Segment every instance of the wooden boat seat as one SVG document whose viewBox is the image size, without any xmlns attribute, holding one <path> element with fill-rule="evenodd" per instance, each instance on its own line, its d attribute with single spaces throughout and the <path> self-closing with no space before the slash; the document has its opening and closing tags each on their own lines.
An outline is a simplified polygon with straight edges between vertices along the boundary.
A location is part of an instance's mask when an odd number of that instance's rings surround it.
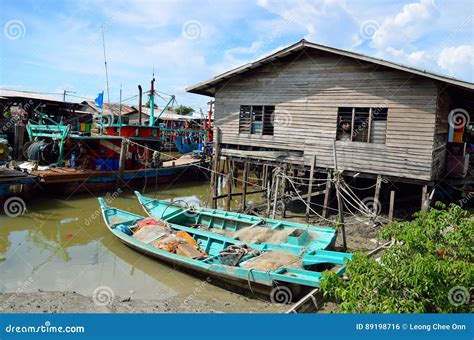
<svg viewBox="0 0 474 340">
<path fill-rule="evenodd" d="M 319 281 L 323 275 L 319 272 L 311 271 L 298 268 L 287 267 L 283 267 L 278 269 L 271 272 L 270 274 L 272 278 L 277 281 L 280 280 L 284 282 L 290 277 L 295 281 L 301 284 L 306 284 L 310 282 Z"/>
</svg>

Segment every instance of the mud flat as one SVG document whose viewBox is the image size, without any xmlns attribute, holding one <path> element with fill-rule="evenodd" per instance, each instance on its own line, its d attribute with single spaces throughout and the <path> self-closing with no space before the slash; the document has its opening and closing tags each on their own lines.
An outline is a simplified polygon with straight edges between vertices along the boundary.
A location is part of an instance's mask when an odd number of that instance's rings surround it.
<svg viewBox="0 0 474 340">
<path fill-rule="evenodd" d="M 263 313 L 276 313 L 285 311 L 289 306 L 280 306 L 238 295 L 229 302 L 216 299 L 205 299 L 198 297 L 180 297 L 164 300 L 133 299 L 129 297 L 120 297 L 116 296 L 112 299 L 97 302 L 92 298 L 73 292 L 38 292 L 34 293 L 8 293 L 0 294 L 0 313 Z"/>
</svg>

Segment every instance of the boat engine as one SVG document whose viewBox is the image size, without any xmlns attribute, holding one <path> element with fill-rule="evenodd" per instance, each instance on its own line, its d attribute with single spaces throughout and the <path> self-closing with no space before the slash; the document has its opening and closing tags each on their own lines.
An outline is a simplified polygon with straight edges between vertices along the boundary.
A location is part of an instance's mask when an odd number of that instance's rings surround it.
<svg viewBox="0 0 474 340">
<path fill-rule="evenodd" d="M 39 165 L 49 165 L 57 162 L 59 155 L 59 146 L 55 143 L 49 143 L 42 141 L 37 141 L 39 142 L 34 142 L 30 144 L 27 150 L 28 159 L 30 160 L 37 161 Z"/>
<path fill-rule="evenodd" d="M 10 146 L 7 139 L 2 136 L 0 136 L 0 165 L 8 163 L 11 159 L 11 156 L 10 156 L 13 150 Z"/>
</svg>

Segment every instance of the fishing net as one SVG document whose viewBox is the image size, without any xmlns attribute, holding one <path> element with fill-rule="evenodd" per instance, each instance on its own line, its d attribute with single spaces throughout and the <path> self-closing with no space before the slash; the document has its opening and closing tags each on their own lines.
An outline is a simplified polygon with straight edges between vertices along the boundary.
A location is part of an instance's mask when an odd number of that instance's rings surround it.
<svg viewBox="0 0 474 340">
<path fill-rule="evenodd" d="M 274 230 L 268 227 L 261 227 L 258 226 L 254 227 L 247 227 L 239 230 L 235 232 L 234 237 L 236 237 L 240 240 L 247 243 L 281 243 L 286 242 L 289 234 L 293 231 L 292 229 Z"/>
<path fill-rule="evenodd" d="M 148 225 L 144 227 L 139 227 L 138 230 L 134 230 L 134 232 L 133 237 L 138 240 L 145 243 L 148 243 L 152 241 L 161 235 L 168 234 L 169 234 L 169 230 L 166 227 L 157 225 Z"/>
<path fill-rule="evenodd" d="M 240 264 L 240 267 L 250 270 L 251 269 L 267 272 L 268 271 L 272 271 L 282 267 L 289 267 L 302 269 L 301 262 L 300 258 L 294 255 L 286 253 L 273 251 L 264 253 L 258 257 L 252 258 Z"/>
</svg>

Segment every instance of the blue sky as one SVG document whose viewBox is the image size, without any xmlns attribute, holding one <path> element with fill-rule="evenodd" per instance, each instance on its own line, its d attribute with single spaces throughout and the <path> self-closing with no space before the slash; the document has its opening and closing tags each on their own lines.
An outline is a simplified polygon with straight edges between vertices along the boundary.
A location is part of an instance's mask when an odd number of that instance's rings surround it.
<svg viewBox="0 0 474 340">
<path fill-rule="evenodd" d="M 104 25 L 109 75 L 111 101 L 118 101 L 120 84 L 123 88 L 123 99 L 136 95 L 138 83 L 148 90 L 153 68 L 159 91 L 176 94 L 178 103 L 206 109 L 207 97 L 184 93 L 184 88 L 250 61 L 257 59 L 304 38 L 313 42 L 353 51 L 474 82 L 474 0 L 410 0 L 406 1 L 384 0 L 293 0 L 220 0 L 171 1 L 119 0 L 115 1 L 95 0 L 56 1 L 52 0 L 0 0 L 0 23 L 3 29 L 0 39 L 0 88 L 49 92 L 75 91 L 76 96 L 91 98 L 106 88 L 101 30 Z M 69 97 L 72 101 L 81 99 Z"/>
</svg>

